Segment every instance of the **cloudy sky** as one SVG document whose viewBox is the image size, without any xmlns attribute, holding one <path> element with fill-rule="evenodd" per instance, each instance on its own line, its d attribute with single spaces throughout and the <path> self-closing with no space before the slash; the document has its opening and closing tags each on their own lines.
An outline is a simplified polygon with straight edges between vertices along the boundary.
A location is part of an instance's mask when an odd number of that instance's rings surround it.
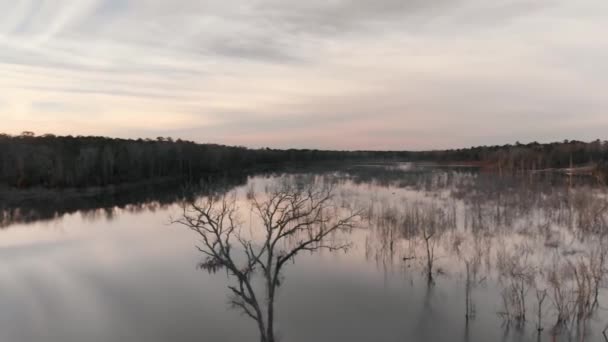
<svg viewBox="0 0 608 342">
<path fill-rule="evenodd" d="M 252 146 L 358 149 L 425 149 L 513 142 L 608 138 L 608 0 L 341 0 L 0 0 L 0 131 L 14 134 L 27 130 L 43 133 L 142 137 L 173 136 L 199 141 Z"/>
</svg>

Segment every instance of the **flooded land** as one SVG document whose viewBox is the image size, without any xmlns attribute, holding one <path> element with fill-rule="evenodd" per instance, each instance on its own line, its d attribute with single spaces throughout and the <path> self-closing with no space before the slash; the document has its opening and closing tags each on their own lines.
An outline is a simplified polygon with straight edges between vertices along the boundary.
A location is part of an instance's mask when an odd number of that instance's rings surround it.
<svg viewBox="0 0 608 342">
<path fill-rule="evenodd" d="M 16 342 L 151 341 L 431 341 L 435 342 L 510 341 L 605 341 L 603 333 L 608 323 L 608 275 L 608 192 L 591 176 L 543 172 L 499 173 L 471 167 L 404 163 L 361 164 L 286 173 L 261 173 L 254 176 L 203 182 L 194 186 L 169 185 L 157 189 L 151 185 L 114 194 L 24 201 L 0 207 L 0 304 L 5 308 L 0 315 L 0 340 Z"/>
</svg>

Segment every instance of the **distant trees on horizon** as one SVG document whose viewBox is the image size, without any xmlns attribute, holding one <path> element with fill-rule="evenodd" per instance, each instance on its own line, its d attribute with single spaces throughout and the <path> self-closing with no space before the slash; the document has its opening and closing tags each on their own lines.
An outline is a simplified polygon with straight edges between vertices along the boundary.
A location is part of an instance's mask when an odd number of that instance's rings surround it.
<svg viewBox="0 0 608 342">
<path fill-rule="evenodd" d="M 57 136 L 50 134 L 36 136 L 33 132 L 27 131 L 19 135 L 0 134 L 0 185 L 22 188 L 38 186 L 50 188 L 103 186 L 165 178 L 181 178 L 196 180 L 207 174 L 230 174 L 247 172 L 256 169 L 272 169 L 282 165 L 334 161 L 422 161 L 442 163 L 467 163 L 506 172 L 537 170 L 592 164 L 596 166 L 595 172 L 605 180 L 608 175 L 608 142 L 599 140 L 588 142 L 569 140 L 545 144 L 535 142 L 527 144 L 516 143 L 499 146 L 483 146 L 461 149 L 426 151 L 328 151 L 309 149 L 289 149 L 285 150 L 265 148 L 258 149 L 214 144 L 200 144 L 190 141 L 161 136 L 156 139 L 126 139 L 95 136 Z"/>
<path fill-rule="evenodd" d="M 155 139 L 125 139 L 94 136 L 57 136 L 50 134 L 38 136 L 28 131 L 16 136 L 0 133 L 0 184 L 21 188 L 40 186 L 50 188 L 105 186 L 153 179 L 174 178 L 199 179 L 202 175 L 240 173 L 262 168 L 270 168 L 286 163 L 305 163 L 319 161 L 339 161 L 351 158 L 366 159 L 372 157 L 368 152 L 346 152 L 297 149 L 282 150 L 265 148 L 259 149 L 249 149 L 244 147 L 213 144 L 200 144 L 185 140 L 162 137 Z"/>
</svg>

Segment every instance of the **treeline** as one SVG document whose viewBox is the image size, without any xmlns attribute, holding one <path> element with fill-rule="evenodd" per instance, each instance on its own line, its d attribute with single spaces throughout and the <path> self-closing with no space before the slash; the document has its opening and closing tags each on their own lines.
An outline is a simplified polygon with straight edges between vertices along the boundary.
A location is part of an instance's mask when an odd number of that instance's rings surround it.
<svg viewBox="0 0 608 342">
<path fill-rule="evenodd" d="M 505 145 L 483 146 L 461 149 L 421 152 L 416 153 L 416 158 L 420 160 L 429 160 L 441 162 L 469 162 L 484 166 L 499 168 L 506 170 L 538 170 L 554 168 L 567 168 L 571 166 L 576 166 L 607 163 L 608 159 L 608 141 L 602 141 L 598 139 L 592 142 L 584 142 L 575 140 L 542 144 L 537 142 L 525 144 L 518 143 Z"/>
<path fill-rule="evenodd" d="M 567 168 L 571 166 L 592 165 L 594 174 L 603 179 L 608 179 L 608 142 L 598 140 L 591 142 L 567 141 L 544 144 L 537 143 L 489 146 L 483 146 L 461 149 L 414 152 L 410 151 L 330 151 L 299 149 L 278 150 L 265 148 L 259 149 L 211 144 L 200 144 L 184 140 L 160 137 L 156 139 L 122 139 L 92 136 L 61 136 L 47 135 L 37 136 L 30 131 L 14 136 L 0 133 L 0 185 L 22 188 L 38 187 L 55 188 L 105 186 L 167 178 L 197 180 L 206 175 L 233 174 L 275 168 L 282 165 L 321 162 L 367 161 L 425 161 L 441 163 L 467 163 L 506 172 L 515 172 L 556 168 Z"/>
<path fill-rule="evenodd" d="M 37 136 L 31 132 L 25 132 L 16 136 L 0 134 L 0 185 L 22 188 L 38 186 L 52 188 L 103 186 L 166 178 L 181 178 L 196 180 L 205 175 L 241 173 L 262 168 L 273 168 L 285 163 L 306 163 L 324 161 L 337 161 L 403 157 L 403 153 L 389 152 L 345 152 L 341 151 L 257 149 L 211 144 L 199 144 L 189 141 L 160 137 L 154 140 L 148 139 L 120 139 L 92 136 L 61 136 L 47 135 Z"/>
<path fill-rule="evenodd" d="M 480 146 L 471 148 L 422 152 L 415 153 L 414 159 L 419 160 L 433 161 L 441 163 L 466 163 L 502 173 L 516 173 L 542 171 L 558 171 L 564 173 L 585 175 L 592 176 L 601 183 L 608 184 L 608 141 L 597 140 L 586 142 L 571 140 L 543 144 L 536 142 L 526 144 L 516 143 L 512 145 Z"/>
</svg>

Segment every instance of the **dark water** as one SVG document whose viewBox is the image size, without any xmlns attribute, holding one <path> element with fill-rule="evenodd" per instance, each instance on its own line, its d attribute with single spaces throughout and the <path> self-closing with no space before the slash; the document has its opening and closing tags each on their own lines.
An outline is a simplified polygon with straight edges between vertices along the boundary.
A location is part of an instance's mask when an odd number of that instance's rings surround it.
<svg viewBox="0 0 608 342">
<path fill-rule="evenodd" d="M 592 260 L 592 251 L 601 246 L 606 226 L 605 190 L 581 180 L 555 179 L 501 176 L 468 170 L 425 167 L 362 165 L 340 170 L 304 175 L 309 182 L 335 185 L 336 200 L 341 206 L 362 209 L 365 213 L 359 227 L 349 237 L 354 245 L 348 252 L 303 254 L 285 268 L 284 280 L 276 300 L 276 333 L 280 341 L 603 341 L 601 332 L 608 321 L 602 278 L 598 307 L 581 321 L 573 317 L 562 327 L 555 330 L 556 312 L 550 295 L 542 308 L 542 332 L 538 335 L 535 291 L 545 289 L 550 294 L 554 292 L 548 280 L 551 269 Z M 80 208 L 72 202 L 64 212 L 60 206 L 38 209 L 47 214 L 36 216 L 37 207 L 9 208 L 0 237 L 0 341 L 24 342 L 39 341 L 258 341 L 255 322 L 228 305 L 228 276 L 224 273 L 209 274 L 195 268 L 201 257 L 196 234 L 169 222 L 180 214 L 179 196 L 158 198 L 124 200 L 115 207 L 105 199 L 99 209 L 89 201 Z M 532 274 L 525 284 L 527 315 L 526 323 L 505 319 L 502 292 L 512 284 L 501 266 L 501 257 L 520 263 Z M 405 223 L 416 211 L 441 215 L 454 224 L 436 234 L 433 284 L 426 282 L 423 242 Z M 245 227 L 257 229 L 246 199 L 246 193 L 299 177 L 292 175 L 255 176 L 232 190 L 237 192 L 241 218 Z M 465 259 L 480 254 L 471 293 L 474 316 L 465 320 Z M 578 289 L 566 274 L 561 289 L 574 301 Z M 14 213 L 28 212 L 28 220 Z"/>
</svg>

